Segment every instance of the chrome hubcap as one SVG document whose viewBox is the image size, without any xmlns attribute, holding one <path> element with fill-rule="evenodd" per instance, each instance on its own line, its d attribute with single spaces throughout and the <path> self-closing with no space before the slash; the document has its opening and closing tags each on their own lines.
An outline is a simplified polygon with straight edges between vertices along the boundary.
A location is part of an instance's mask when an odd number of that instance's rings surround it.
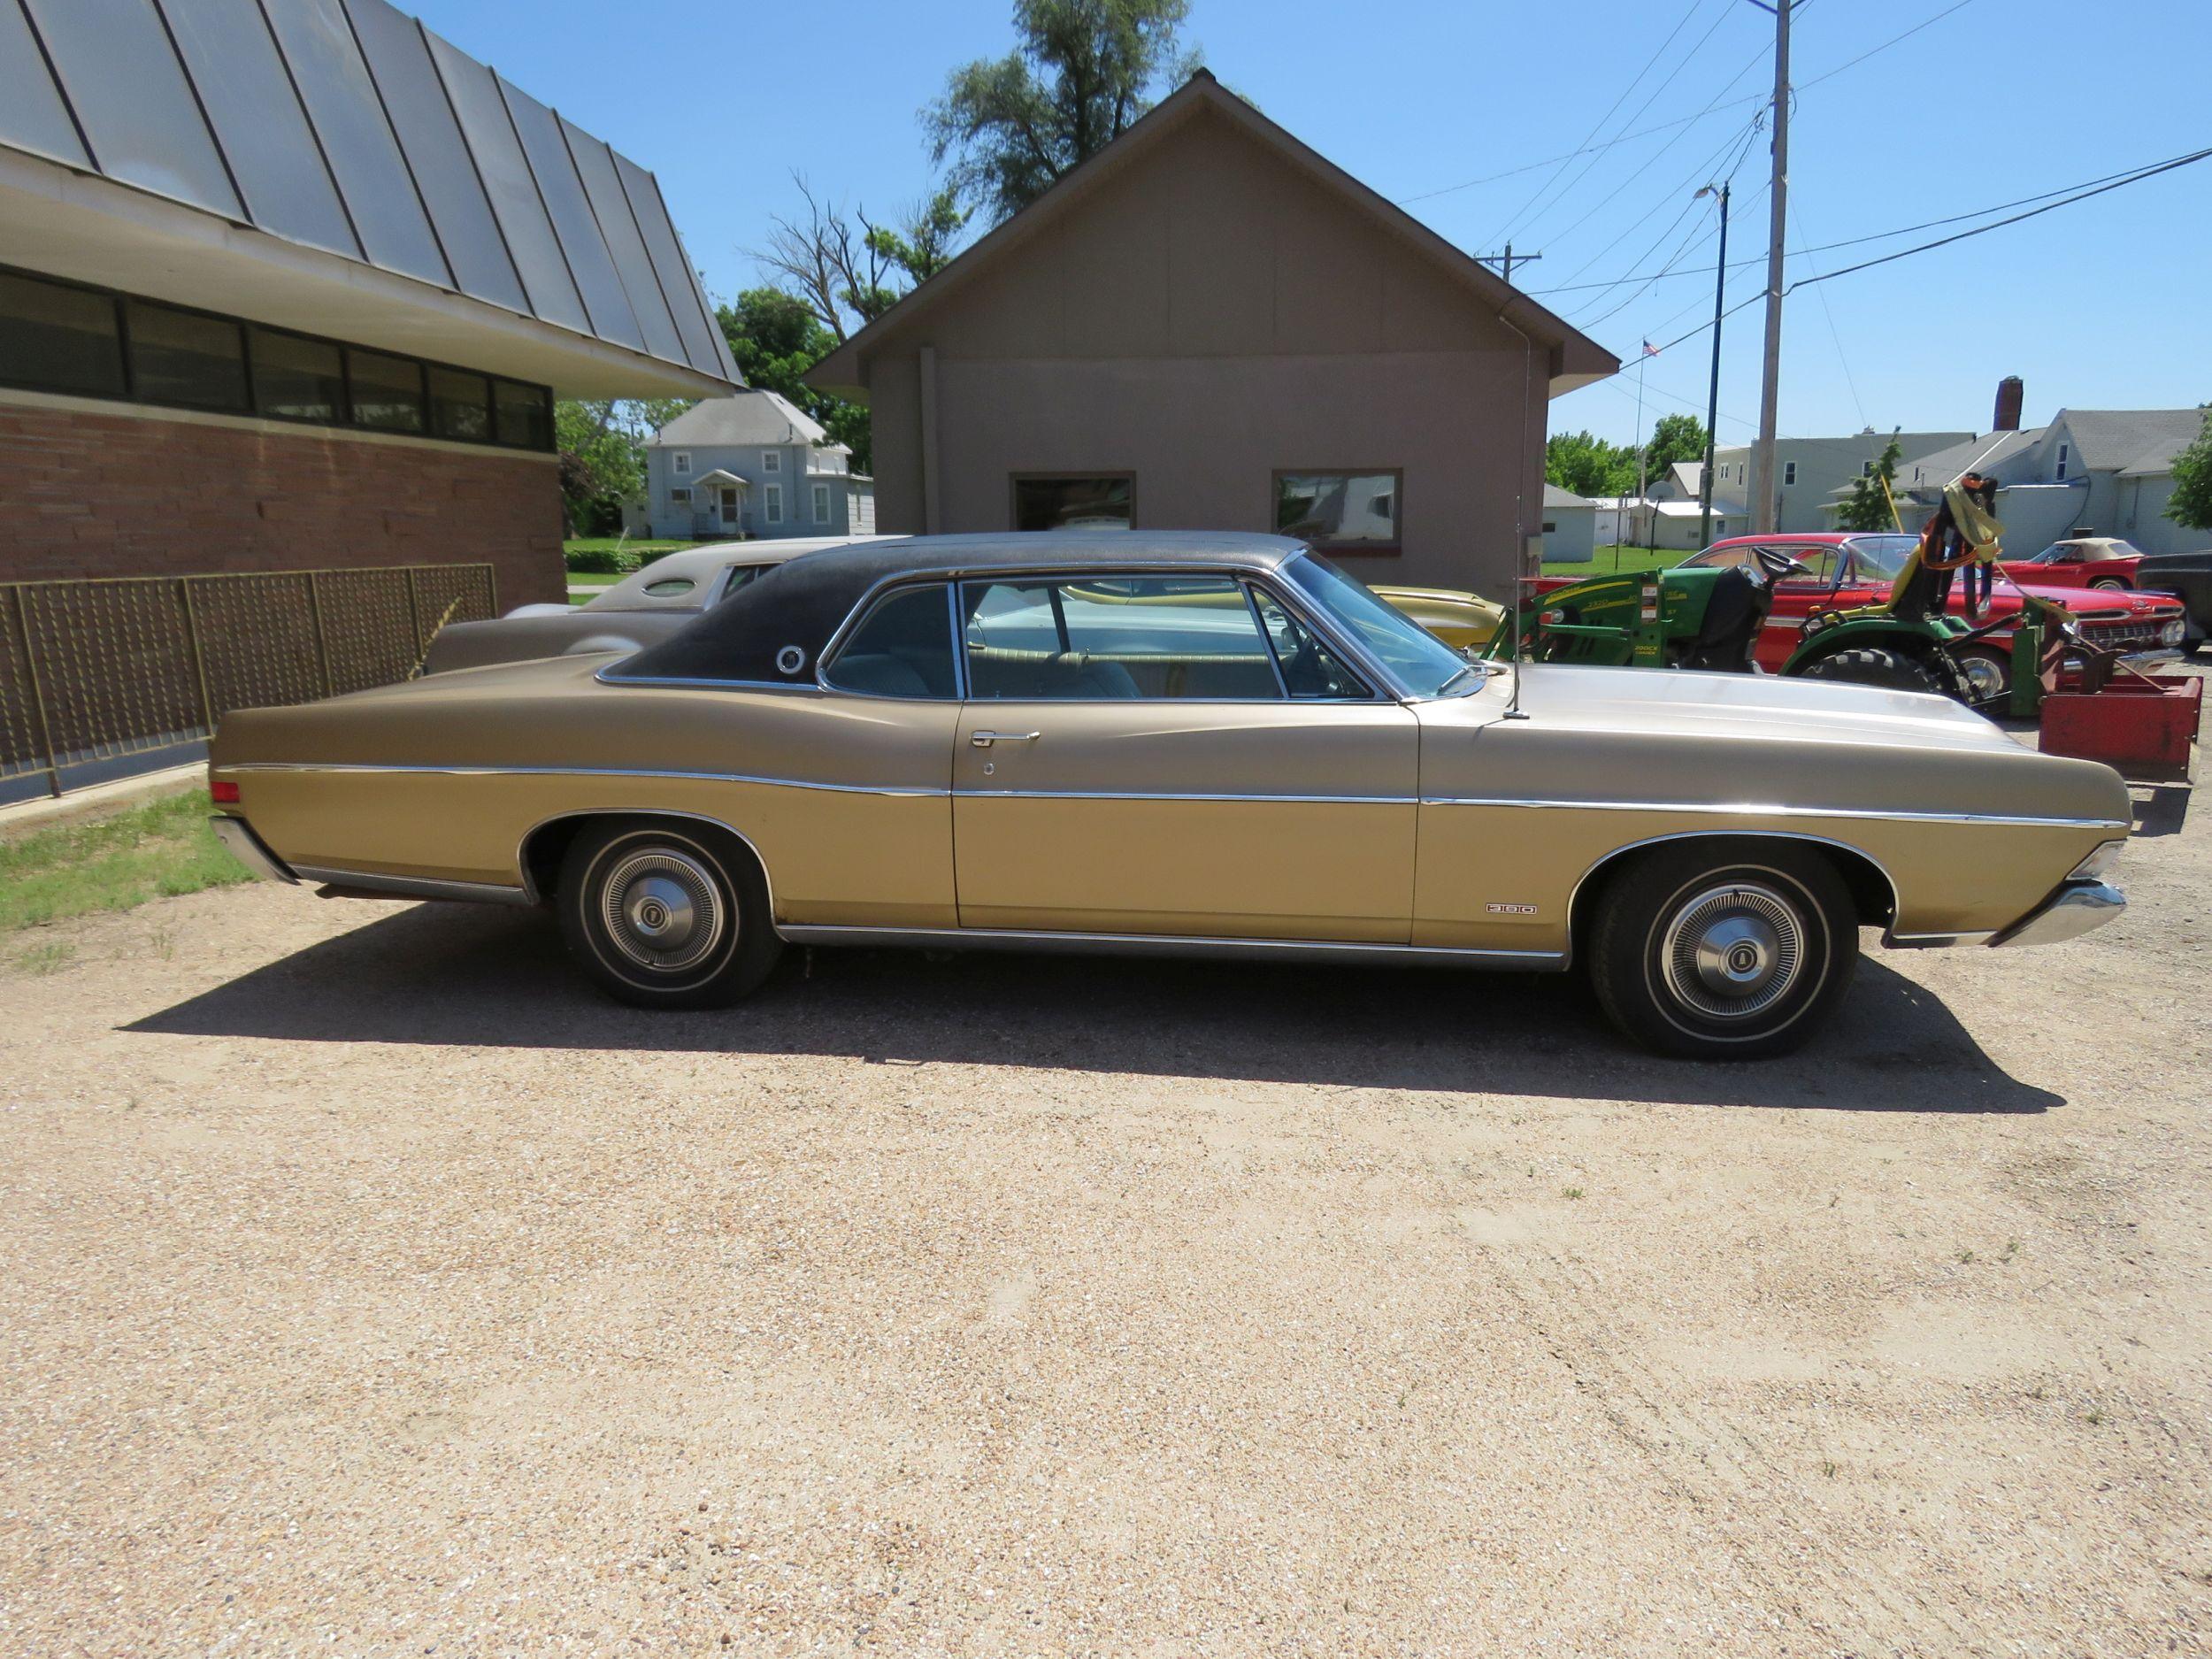
<svg viewBox="0 0 2212 1659">
<path fill-rule="evenodd" d="M 2007 689 L 2005 672 L 1993 661 L 1978 655 L 1967 655 L 1961 657 L 1961 665 L 1977 697 L 1985 699 L 1996 696 Z"/>
<path fill-rule="evenodd" d="M 1758 1013 L 1781 999 L 1797 981 L 1807 956 L 1804 932 L 1795 911 L 1774 891 L 1757 882 L 1740 882 L 1701 891 L 1677 910 L 1667 927 L 1661 949 L 1670 987 L 1682 1004 L 1710 1018 L 1734 1018 Z"/>
<path fill-rule="evenodd" d="M 669 848 L 650 848 L 626 855 L 609 873 L 602 887 L 601 912 L 606 933 L 617 949 L 636 965 L 662 972 L 679 972 L 703 961 L 721 943 L 729 923 L 720 893 L 705 864 L 689 854 Z"/>
</svg>

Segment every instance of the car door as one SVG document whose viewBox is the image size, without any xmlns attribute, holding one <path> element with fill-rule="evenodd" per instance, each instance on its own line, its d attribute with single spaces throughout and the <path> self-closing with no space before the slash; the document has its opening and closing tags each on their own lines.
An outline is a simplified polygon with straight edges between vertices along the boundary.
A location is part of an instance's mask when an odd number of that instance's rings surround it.
<svg viewBox="0 0 2212 1659">
<path fill-rule="evenodd" d="M 1409 937 L 1418 774 L 1418 725 L 1409 711 L 1363 683 L 1274 593 L 1250 588 L 1234 573 L 1006 575 L 968 581 L 961 590 L 966 694 L 953 764 L 953 819 L 959 923 L 964 927 L 1041 932 L 1402 943 Z"/>
</svg>

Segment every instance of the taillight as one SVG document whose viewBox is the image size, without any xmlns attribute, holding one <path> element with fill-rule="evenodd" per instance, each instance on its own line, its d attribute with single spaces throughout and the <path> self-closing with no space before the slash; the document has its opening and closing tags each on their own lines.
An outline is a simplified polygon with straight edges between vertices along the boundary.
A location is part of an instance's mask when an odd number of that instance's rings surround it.
<svg viewBox="0 0 2212 1659">
<path fill-rule="evenodd" d="M 216 804 L 239 804 L 241 801 L 240 785 L 234 780 L 219 780 L 211 782 L 210 786 L 211 801 Z"/>
</svg>

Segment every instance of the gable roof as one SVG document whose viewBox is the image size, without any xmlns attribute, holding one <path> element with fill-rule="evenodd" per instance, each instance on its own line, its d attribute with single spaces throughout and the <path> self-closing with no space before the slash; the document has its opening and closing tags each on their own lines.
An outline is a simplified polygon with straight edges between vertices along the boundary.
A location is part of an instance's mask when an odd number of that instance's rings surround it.
<svg viewBox="0 0 2212 1659">
<path fill-rule="evenodd" d="M 2200 410 L 2062 410 L 2053 425 L 2064 424 L 2071 434 L 2081 465 L 2091 471 L 2130 471 L 2139 475 L 2165 469 L 2155 465 L 2160 458 L 2168 462 L 2194 440 L 2202 428 L 2204 416 Z"/>
<path fill-rule="evenodd" d="M 1924 455 L 1902 457 L 1896 469 L 1894 488 L 1942 488 L 1970 470 L 1993 467 L 2039 442 L 2049 430 L 2048 426 L 2020 430 L 1991 432 Z M 1832 494 L 1846 495 L 1851 488 L 1847 485 Z"/>
<path fill-rule="evenodd" d="M 1594 508 L 1606 504 L 1594 498 L 1586 497 L 1548 482 L 1544 486 L 1544 506 L 1548 509 L 1588 507 Z"/>
<path fill-rule="evenodd" d="M 850 453 L 847 446 L 829 442 L 825 428 L 776 392 L 754 388 L 729 396 L 705 399 L 665 425 L 644 442 L 647 448 L 676 445 L 701 448 L 721 446 L 808 444 L 833 453 Z"/>
<path fill-rule="evenodd" d="M 1200 69 L 1185 84 L 1099 151 L 1056 182 L 1038 200 L 1002 223 L 824 358 L 805 376 L 809 383 L 828 389 L 864 390 L 861 361 L 1046 229 L 1074 211 L 1098 188 L 1202 113 L 1219 117 L 1322 188 L 1338 196 L 1387 234 L 1461 283 L 1476 301 L 1554 352 L 1550 382 L 1554 396 L 1609 376 L 1621 366 L 1616 357 L 1399 207 L 1324 157 Z"/>
</svg>

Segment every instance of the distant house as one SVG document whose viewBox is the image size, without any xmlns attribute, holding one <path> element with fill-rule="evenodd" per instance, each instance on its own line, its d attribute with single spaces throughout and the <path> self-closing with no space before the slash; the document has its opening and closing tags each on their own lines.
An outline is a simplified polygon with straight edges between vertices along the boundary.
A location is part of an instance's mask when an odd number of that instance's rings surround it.
<svg viewBox="0 0 2212 1659">
<path fill-rule="evenodd" d="M 869 403 L 884 528 L 898 533 L 1009 531 L 1079 525 L 1276 532 L 1308 539 L 1369 579 L 1498 591 L 1511 582 L 1538 537 L 1548 399 L 1617 372 L 1612 355 L 1202 73 L 810 371 L 810 384 Z"/>
<path fill-rule="evenodd" d="M 1544 486 L 1543 556 L 1547 562 L 1571 563 L 1591 561 L 1599 541 L 1599 519 L 1601 512 L 1617 523 L 1617 514 L 1612 504 L 1580 495 L 1548 482 Z"/>
<path fill-rule="evenodd" d="M 873 480 L 850 470 L 850 449 L 830 440 L 824 428 L 779 394 L 757 389 L 702 401 L 646 440 L 647 477 L 642 529 L 650 536 L 680 539 L 762 538 L 873 534 L 875 526 Z"/>
<path fill-rule="evenodd" d="M 1870 427 L 1846 437 L 1778 438 L 1775 446 L 1777 530 L 1787 533 L 1832 531 L 1837 503 L 1856 478 L 1870 475 L 1886 445 L 1895 436 L 1904 456 L 1931 452 L 1973 436 L 1969 431 L 1941 431 L 1878 433 Z M 1715 451 L 1715 500 L 1726 499 L 1743 523 L 1749 496 L 1752 459 L 1749 446 L 1721 447 Z"/>
<path fill-rule="evenodd" d="M 2046 427 L 1991 433 L 1906 459 L 1894 483 L 1909 530 L 1934 510 L 1944 487 L 1969 470 L 1996 479 L 2000 486 L 1997 507 L 2008 553 L 2027 557 L 2064 536 L 2109 535 L 2125 538 L 2146 552 L 2193 551 L 2212 540 L 2205 531 L 2187 529 L 2163 515 L 2174 490 L 2173 461 L 2203 428 L 2201 410 L 2063 411 Z"/>
</svg>

